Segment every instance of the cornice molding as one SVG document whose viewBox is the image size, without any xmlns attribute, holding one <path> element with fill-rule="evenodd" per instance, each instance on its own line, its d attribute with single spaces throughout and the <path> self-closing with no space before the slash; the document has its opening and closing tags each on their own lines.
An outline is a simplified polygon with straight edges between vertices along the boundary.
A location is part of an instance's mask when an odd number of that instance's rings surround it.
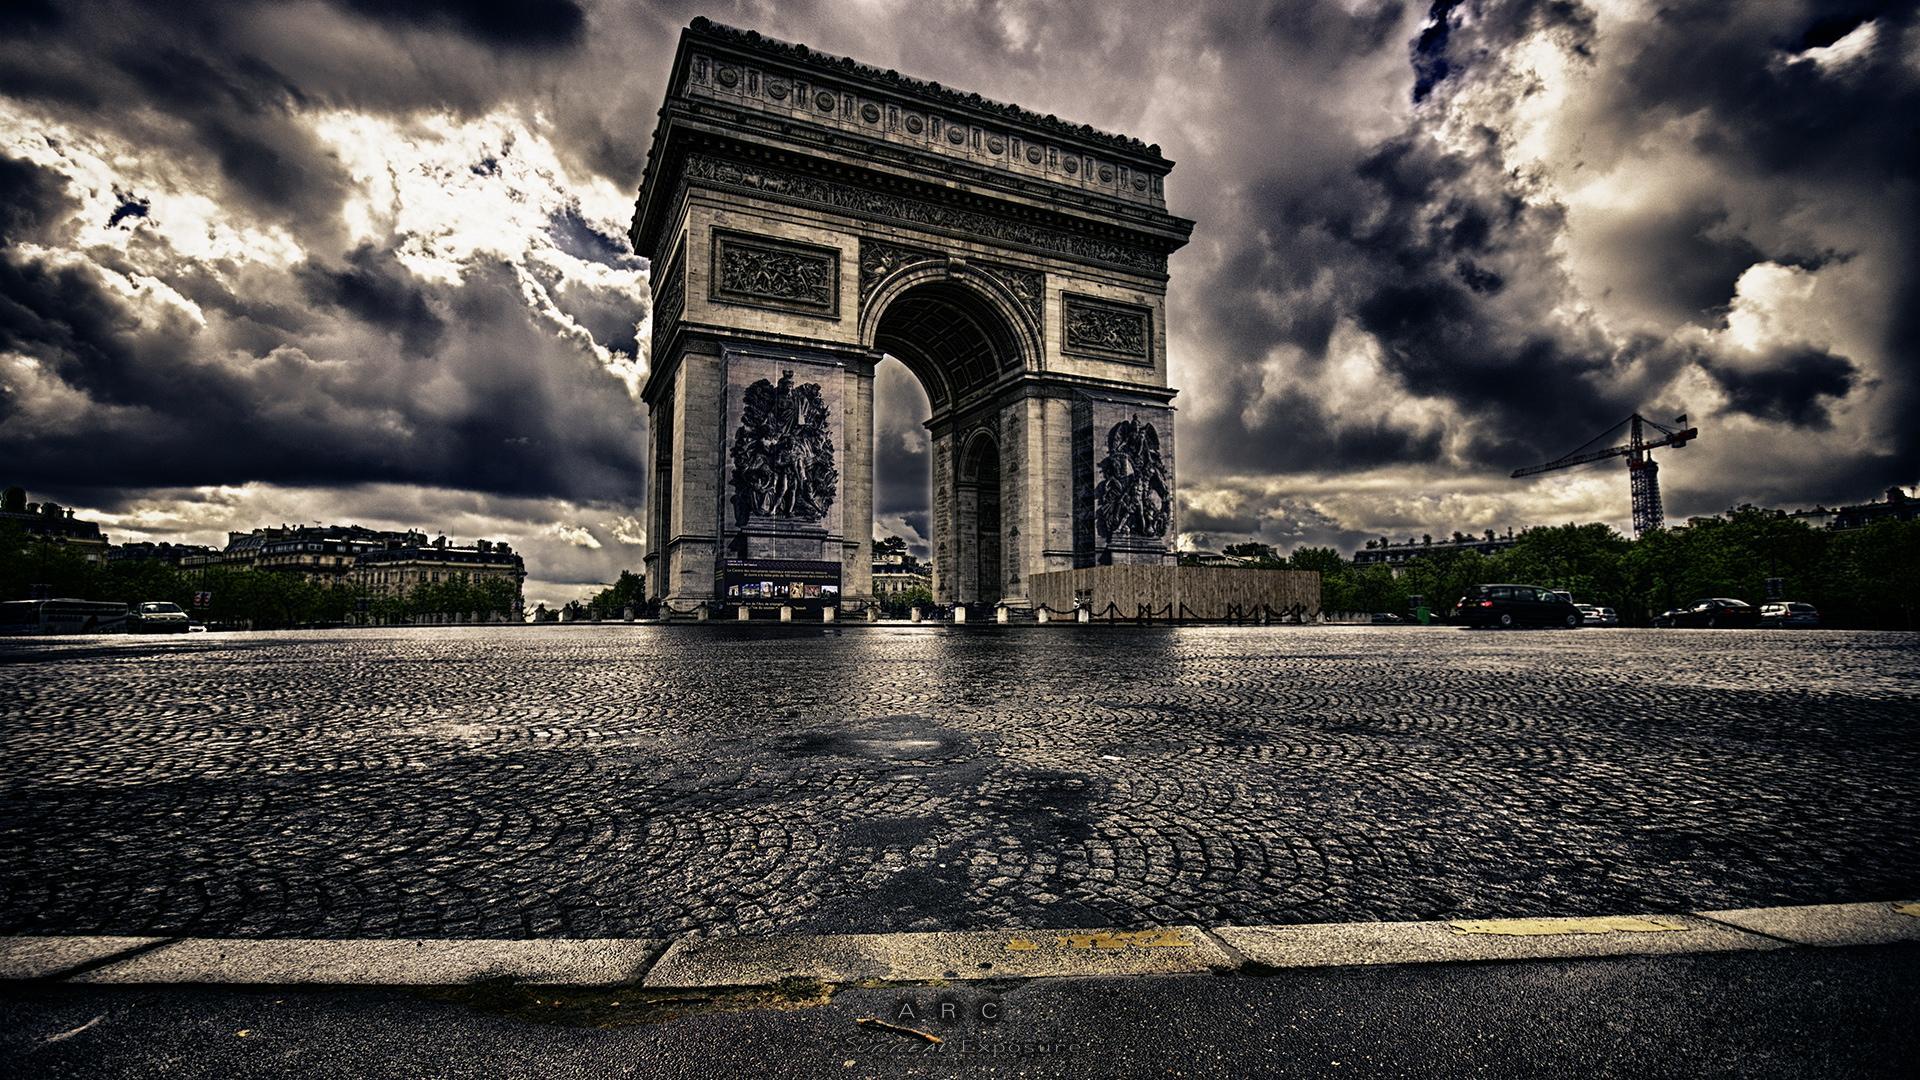
<svg viewBox="0 0 1920 1080">
<path fill-rule="evenodd" d="M 1113 152 L 1120 152 L 1161 166 L 1162 173 L 1173 164 L 1161 155 L 1159 146 L 1133 137 L 1102 131 L 1086 124 L 1077 125 L 1049 114 L 1038 114 L 1021 107 L 903 75 L 891 69 L 879 69 L 860 62 L 766 36 L 752 30 L 741 30 L 698 16 L 688 26 L 688 35 L 703 41 L 730 46 L 805 67 L 841 79 L 853 78 L 945 108 L 969 111 L 1064 138 L 1076 140 Z"/>
</svg>

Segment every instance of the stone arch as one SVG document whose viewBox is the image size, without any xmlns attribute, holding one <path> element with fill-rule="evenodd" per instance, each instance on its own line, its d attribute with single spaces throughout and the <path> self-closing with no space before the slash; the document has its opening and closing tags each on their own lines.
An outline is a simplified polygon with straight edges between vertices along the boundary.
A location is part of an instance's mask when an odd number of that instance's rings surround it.
<svg viewBox="0 0 1920 1080">
<path fill-rule="evenodd" d="M 881 355 L 896 355 L 928 391 L 936 599 L 1027 605 L 1035 576 L 1108 563 L 1171 565 L 1170 540 L 1117 544 L 1098 534 L 1097 434 L 1134 415 L 1155 423 L 1171 477 L 1172 389 L 1165 384 L 1167 256 L 1187 242 L 1194 223 L 1167 212 L 1163 182 L 1172 165 L 1154 146 L 831 57 L 698 19 L 681 34 L 629 235 L 654 268 L 649 372 L 642 391 L 653 435 L 646 485 L 648 595 L 683 609 L 720 598 L 747 607 L 871 599 L 874 368 Z M 939 553 L 939 537 L 958 538 L 956 494 L 966 485 L 977 496 L 997 471 L 999 568 L 963 595 L 955 588 L 960 552 Z M 835 495 L 743 517 L 729 495 L 790 482 Z"/>
<path fill-rule="evenodd" d="M 1043 350 L 1039 328 L 1000 279 L 957 260 L 937 256 L 905 264 L 883 279 L 861 306 L 859 332 L 863 346 L 901 359 L 926 387 L 936 417 L 949 410 L 964 409 L 972 399 L 1007 378 L 1042 369 Z M 990 353 L 984 366 L 964 351 L 976 348 Z M 942 309 L 951 317 L 947 326 L 928 325 Z M 918 341 L 913 326 L 901 324 L 921 324 Z M 935 335 L 944 339 L 937 342 L 924 340 Z"/>
</svg>

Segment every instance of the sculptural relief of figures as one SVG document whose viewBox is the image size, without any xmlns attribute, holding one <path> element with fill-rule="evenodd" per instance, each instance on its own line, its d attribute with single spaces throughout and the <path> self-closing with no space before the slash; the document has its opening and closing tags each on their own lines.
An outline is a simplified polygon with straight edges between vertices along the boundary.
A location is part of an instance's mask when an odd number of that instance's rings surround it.
<svg viewBox="0 0 1920 1080">
<path fill-rule="evenodd" d="M 744 524 L 751 517 L 789 518 L 812 523 L 825 517 L 836 496 L 838 478 L 830 426 L 831 415 L 817 383 L 794 386 L 792 370 L 784 371 L 777 385 L 763 378 L 746 388 L 743 414 L 731 449 L 733 501 L 738 522 Z"/>
<path fill-rule="evenodd" d="M 1154 425 L 1131 417 L 1114 425 L 1108 433 L 1106 454 L 1099 466 L 1102 476 L 1096 487 L 1096 522 L 1103 537 L 1129 536 L 1140 538 L 1163 538 L 1171 523 L 1170 480 Z"/>
</svg>

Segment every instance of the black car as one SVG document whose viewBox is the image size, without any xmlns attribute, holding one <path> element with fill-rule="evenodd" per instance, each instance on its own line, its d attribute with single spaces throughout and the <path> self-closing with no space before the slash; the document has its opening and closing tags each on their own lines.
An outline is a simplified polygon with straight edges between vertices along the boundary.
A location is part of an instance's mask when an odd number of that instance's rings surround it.
<svg viewBox="0 0 1920 1080">
<path fill-rule="evenodd" d="M 1680 628 L 1737 628 L 1758 626 L 1760 613 L 1746 602 L 1731 598 L 1702 598 L 1682 607 L 1668 610 L 1653 619 L 1655 627 Z"/>
<path fill-rule="evenodd" d="M 1517 584 L 1488 584 L 1474 586 L 1457 603 L 1453 611 L 1453 622 L 1470 626 L 1492 626 L 1504 628 L 1525 625 L 1577 628 L 1583 624 L 1582 614 L 1562 593 L 1536 586 Z"/>
</svg>

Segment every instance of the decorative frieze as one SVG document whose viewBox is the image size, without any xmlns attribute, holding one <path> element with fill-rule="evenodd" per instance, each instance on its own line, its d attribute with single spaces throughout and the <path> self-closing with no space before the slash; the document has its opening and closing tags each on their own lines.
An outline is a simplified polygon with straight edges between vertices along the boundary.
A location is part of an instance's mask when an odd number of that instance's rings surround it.
<svg viewBox="0 0 1920 1080">
<path fill-rule="evenodd" d="M 1067 293 L 1064 298 L 1064 348 L 1067 352 L 1099 358 L 1151 365 L 1153 361 L 1151 329 L 1152 309 Z"/>
<path fill-rule="evenodd" d="M 712 237 L 712 269 L 709 294 L 714 301 L 772 308 L 834 318 L 838 312 L 839 250 L 715 228 Z"/>
<path fill-rule="evenodd" d="M 693 30 L 722 47 L 693 51 L 687 69 L 689 95 L 731 102 L 808 122 L 816 121 L 938 154 L 988 164 L 994 169 L 1096 192 L 1131 202 L 1159 206 L 1164 198 L 1161 183 L 1165 162 L 1158 147 L 961 92 L 882 71 L 759 35 L 696 20 Z M 763 69 L 756 62 L 763 57 L 773 61 Z M 760 55 L 743 57 L 734 48 Z"/>
<path fill-rule="evenodd" d="M 922 227 L 969 239 L 983 238 L 1029 247 L 1041 253 L 1094 262 L 1145 273 L 1165 274 L 1167 254 L 1158 248 L 1123 243 L 1081 233 L 880 190 L 767 165 L 741 163 L 709 154 L 688 154 L 683 173 L 685 179 L 739 189 L 750 194 L 780 198 L 880 220 Z"/>
</svg>

